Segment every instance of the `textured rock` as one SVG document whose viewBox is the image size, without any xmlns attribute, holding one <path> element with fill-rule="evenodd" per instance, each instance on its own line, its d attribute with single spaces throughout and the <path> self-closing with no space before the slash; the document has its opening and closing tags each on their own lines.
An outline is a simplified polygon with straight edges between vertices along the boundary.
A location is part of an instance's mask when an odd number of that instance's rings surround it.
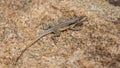
<svg viewBox="0 0 120 68">
<path fill-rule="evenodd" d="M 120 9 L 119 4 L 113 4 L 114 0 L 62 0 L 0 0 L 0 68 L 13 68 L 14 65 L 12 64 L 19 55 L 24 48 L 37 36 L 44 31 L 43 30 L 42 28 L 44 24 L 48 25 L 51 24 L 55 24 L 63 22 L 68 20 L 69 19 L 84 15 L 87 17 L 87 21 L 83 22 L 83 25 L 79 26 L 80 25 L 76 26 L 81 29 L 79 31 L 75 31 L 69 30 L 62 32 L 60 37 L 57 38 L 58 41 L 56 45 L 53 42 L 51 38 L 50 38 L 52 34 L 50 34 L 46 36 L 37 42 L 30 48 L 25 52 L 18 63 L 16 67 L 25 68 L 78 68 L 119 68 L 120 66 L 120 23 L 119 25 L 120 21 L 119 22 L 120 16 Z"/>
</svg>

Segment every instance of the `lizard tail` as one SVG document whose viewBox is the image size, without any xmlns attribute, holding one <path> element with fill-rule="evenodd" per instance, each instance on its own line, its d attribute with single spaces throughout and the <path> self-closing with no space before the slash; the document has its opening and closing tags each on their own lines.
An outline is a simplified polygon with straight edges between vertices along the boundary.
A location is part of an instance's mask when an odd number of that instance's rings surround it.
<svg viewBox="0 0 120 68">
<path fill-rule="evenodd" d="M 37 38 L 33 40 L 34 41 L 29 44 L 28 45 L 20 54 L 15 61 L 14 65 L 16 65 L 16 64 L 24 53 L 28 48 L 29 48 L 36 42 L 40 39 L 38 36 Z"/>
</svg>

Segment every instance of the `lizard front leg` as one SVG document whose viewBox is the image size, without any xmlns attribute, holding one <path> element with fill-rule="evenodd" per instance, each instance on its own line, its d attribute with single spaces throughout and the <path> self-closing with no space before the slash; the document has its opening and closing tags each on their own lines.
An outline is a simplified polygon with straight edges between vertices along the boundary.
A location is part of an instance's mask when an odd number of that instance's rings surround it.
<svg viewBox="0 0 120 68">
<path fill-rule="evenodd" d="M 71 30 L 77 31 L 82 29 L 80 28 L 75 26 L 78 26 L 78 23 L 72 25 L 68 28 Z M 79 23 L 80 26 L 84 24 L 83 23 Z"/>
<path fill-rule="evenodd" d="M 86 17 L 84 18 L 83 19 L 78 21 L 74 24 L 69 27 L 70 30 L 75 30 L 76 31 L 81 30 L 81 28 L 75 27 L 79 25 L 80 26 L 84 24 L 82 22 L 86 20 L 87 18 Z"/>
</svg>

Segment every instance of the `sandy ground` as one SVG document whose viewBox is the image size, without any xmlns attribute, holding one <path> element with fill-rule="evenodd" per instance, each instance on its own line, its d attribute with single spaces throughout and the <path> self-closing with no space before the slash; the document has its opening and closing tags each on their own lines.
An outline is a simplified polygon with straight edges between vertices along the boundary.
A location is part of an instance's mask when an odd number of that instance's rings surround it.
<svg viewBox="0 0 120 68">
<path fill-rule="evenodd" d="M 11 68 L 15 67 L 16 68 L 120 68 L 120 3 L 116 2 L 114 1 L 116 0 L 0 0 L 0 68 Z M 13 65 L 16 59 L 24 48 L 34 39 L 41 33 L 45 30 L 43 30 L 43 25 L 57 24 L 63 22 L 63 23 L 68 20 L 80 16 L 86 16 L 87 20 L 83 22 L 84 23 L 80 26 L 76 26 L 80 28 L 80 29 L 81 30 L 77 31 L 68 30 L 61 33 L 60 37 L 57 37 L 57 41 L 56 45 L 51 38 L 52 34 L 50 34 L 44 37 L 38 41 L 30 48 L 25 52 L 18 62 L 16 66 Z"/>
</svg>

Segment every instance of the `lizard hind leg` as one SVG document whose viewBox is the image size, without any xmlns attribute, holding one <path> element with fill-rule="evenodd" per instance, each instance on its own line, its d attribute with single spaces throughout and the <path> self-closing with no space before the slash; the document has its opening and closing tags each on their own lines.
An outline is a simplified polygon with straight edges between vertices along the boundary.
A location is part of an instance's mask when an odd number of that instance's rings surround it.
<svg viewBox="0 0 120 68">
<path fill-rule="evenodd" d="M 48 29 L 53 27 L 55 25 L 51 24 L 49 25 L 43 24 L 43 30 L 48 30 Z"/>
<path fill-rule="evenodd" d="M 59 37 L 61 33 L 59 30 L 55 30 L 53 31 L 54 35 L 51 36 L 52 41 L 53 39 L 54 44 L 58 43 L 57 42 L 56 36 L 57 37 Z"/>
</svg>

